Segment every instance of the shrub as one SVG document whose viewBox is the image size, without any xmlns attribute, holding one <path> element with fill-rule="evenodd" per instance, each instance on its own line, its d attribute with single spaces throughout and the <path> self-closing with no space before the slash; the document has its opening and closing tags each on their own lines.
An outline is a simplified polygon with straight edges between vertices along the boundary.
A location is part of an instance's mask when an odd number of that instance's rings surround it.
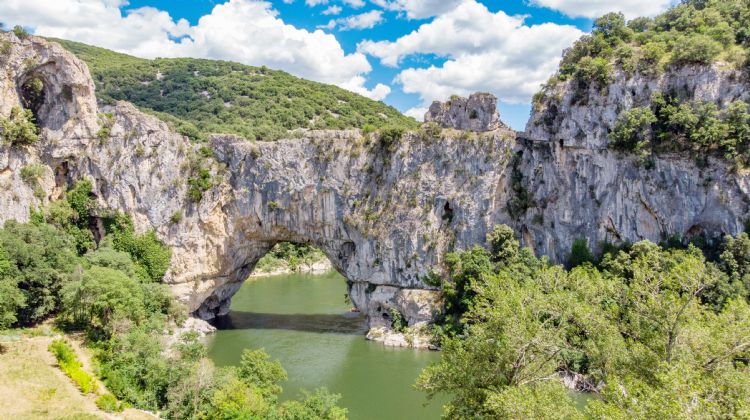
<svg viewBox="0 0 750 420">
<path fill-rule="evenodd" d="M 111 413 L 118 412 L 122 412 L 124 408 L 114 395 L 110 394 L 103 394 L 96 399 L 96 403 L 97 407 L 104 411 Z"/>
<path fill-rule="evenodd" d="M 674 49 L 672 55 L 672 63 L 677 64 L 711 64 L 722 51 L 722 46 L 707 35 L 691 35 L 684 38 L 679 43 L 679 48 Z"/>
<path fill-rule="evenodd" d="M 23 181 L 30 185 L 35 186 L 38 180 L 44 175 L 45 169 L 44 165 L 35 164 L 31 164 L 25 166 L 21 168 L 20 175 Z"/>
<path fill-rule="evenodd" d="M 590 57 L 583 57 L 578 64 L 578 70 L 576 73 L 576 77 L 580 80 L 594 83 L 600 86 L 606 86 L 609 80 L 612 69 L 612 65 L 608 59 L 601 57 L 592 58 Z"/>
<path fill-rule="evenodd" d="M 389 313 L 391 317 L 391 326 L 394 331 L 401 333 L 405 331 L 408 324 L 401 313 L 401 312 L 394 308 L 390 308 Z"/>
<path fill-rule="evenodd" d="M 588 245 L 588 240 L 584 238 L 580 238 L 575 240 L 572 245 L 571 252 L 568 258 L 567 264 L 569 268 L 573 268 L 586 263 L 594 263 L 594 257 Z"/>
<path fill-rule="evenodd" d="M 22 109 L 19 107 L 13 107 L 8 118 L 0 118 L 0 129 L 2 129 L 2 135 L 5 140 L 11 144 L 30 144 L 38 141 L 38 131 L 32 111 L 27 109 Z"/>
<path fill-rule="evenodd" d="M 15 25 L 12 31 L 19 39 L 26 39 L 30 35 L 26 30 L 26 29 L 19 25 Z"/>
<path fill-rule="evenodd" d="M 156 236 L 155 232 L 152 230 L 140 235 L 136 235 L 130 218 L 119 213 L 116 217 L 112 227 L 113 246 L 115 250 L 129 253 L 136 264 L 136 270 L 138 275 L 142 280 L 154 282 L 159 282 L 166 272 L 169 267 L 171 259 L 171 249 L 163 244 Z"/>
<path fill-rule="evenodd" d="M 97 136 L 102 144 L 110 138 L 111 134 L 111 130 L 114 124 L 114 115 L 111 113 L 103 113 L 99 115 L 99 122 L 100 128 L 97 133 Z"/>
<path fill-rule="evenodd" d="M 383 149 L 391 153 L 395 150 L 398 143 L 401 139 L 405 132 L 404 128 L 400 127 L 387 127 L 380 130 L 379 135 L 379 141 Z"/>
<path fill-rule="evenodd" d="M 74 381 L 80 390 L 85 394 L 95 392 L 97 388 L 96 382 L 94 378 L 82 369 L 82 365 L 78 360 L 74 351 L 65 341 L 58 339 L 50 343 L 49 350 L 55 357 L 61 370 Z"/>
<path fill-rule="evenodd" d="M 183 212 L 179 210 L 175 212 L 174 212 L 170 218 L 170 222 L 173 224 L 176 224 L 183 220 Z"/>
<path fill-rule="evenodd" d="M 211 188 L 212 185 L 211 174 L 209 170 L 204 168 L 200 168 L 195 176 L 188 179 L 188 195 L 191 200 L 196 203 L 201 201 L 204 192 Z"/>
<path fill-rule="evenodd" d="M 610 140 L 609 147 L 616 150 L 627 151 L 642 155 L 649 142 L 651 131 L 651 124 L 655 123 L 657 119 L 652 110 L 646 107 L 636 107 L 623 113 L 618 120 L 613 130 L 610 134 Z"/>
</svg>

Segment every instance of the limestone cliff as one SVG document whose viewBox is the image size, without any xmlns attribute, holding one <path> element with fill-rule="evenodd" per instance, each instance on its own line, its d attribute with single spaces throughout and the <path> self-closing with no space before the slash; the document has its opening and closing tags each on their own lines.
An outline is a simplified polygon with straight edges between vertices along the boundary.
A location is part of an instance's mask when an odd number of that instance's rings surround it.
<svg viewBox="0 0 750 420">
<path fill-rule="evenodd" d="M 93 88 L 86 66 L 60 47 L 36 37 L 20 40 L 11 34 L 1 34 L 0 40 L 11 46 L 1 60 L 6 71 L 0 73 L 0 109 L 4 114 L 24 101 L 24 83 L 32 77 L 44 82 L 44 100 L 35 110 L 42 133 L 38 142 L 28 147 L 0 143 L 0 220 L 29 220 L 29 211 L 59 197 L 76 179 L 91 179 L 99 206 L 130 213 L 138 231 L 153 230 L 173 251 L 172 265 L 164 280 L 191 311 L 206 319 L 226 312 L 231 298 L 257 262 L 277 241 L 309 242 L 321 248 L 347 280 L 352 302 L 367 314 L 371 326 L 390 326 L 390 307 L 399 310 L 411 325 L 431 320 L 439 308 L 439 292 L 423 280 L 431 271 L 440 271 L 444 252 L 484 243 L 486 233 L 497 223 L 514 225 L 526 244 L 558 261 L 564 259 L 574 238 L 585 237 L 593 244 L 601 240 L 660 240 L 667 234 L 737 233 L 748 212 L 748 176 L 730 173 L 723 162 L 713 160 L 708 168 L 700 169 L 686 156 L 660 156 L 654 169 L 645 169 L 629 157 L 606 150 L 607 131 L 620 111 L 642 100 L 660 85 L 692 83 L 696 94 L 716 99 L 745 96 L 745 83 L 718 69 L 686 69 L 658 80 L 619 79 L 607 92 L 589 91 L 587 106 L 572 104 L 570 88 L 564 85 L 532 117 L 527 132 L 519 135 L 493 122 L 493 111 L 474 119 L 468 106 L 454 111 L 448 121 L 480 120 L 490 131 L 479 133 L 429 127 L 409 134 L 381 136 L 353 131 L 298 131 L 287 140 L 254 143 L 230 136 L 213 136 L 208 144 L 193 144 L 162 122 L 123 102 L 110 109 L 97 109 Z M 210 171 L 213 184 L 197 203 L 188 196 L 188 182 L 206 145 L 214 155 L 201 164 Z M 46 173 L 35 186 L 20 178 L 22 167 L 32 164 L 44 165 Z"/>
<path fill-rule="evenodd" d="M 563 260 L 575 238 L 586 238 L 595 249 L 603 240 L 614 243 L 647 239 L 657 242 L 674 235 L 688 238 L 701 235 L 708 239 L 740 232 L 750 213 L 750 177 L 746 171 L 734 172 L 726 160 L 710 157 L 705 167 L 696 164 L 695 157 L 688 152 L 676 154 L 659 154 L 651 157 L 653 165 L 644 165 L 634 156 L 608 150 L 609 134 L 621 113 L 633 107 L 649 105 L 654 92 L 670 93 L 681 99 L 714 103 L 721 109 L 736 99 L 748 100 L 750 93 L 746 76 L 739 71 L 722 69 L 723 65 L 719 63 L 712 66 L 694 66 L 672 69 L 657 76 L 616 72 L 612 83 L 604 88 L 593 86 L 584 92 L 577 91 L 572 82 L 562 83 L 551 91 L 533 113 L 524 133 L 519 134 L 520 163 L 517 168 L 531 205 L 519 218 L 516 226 L 523 235 L 525 244 L 557 261 Z"/>
</svg>

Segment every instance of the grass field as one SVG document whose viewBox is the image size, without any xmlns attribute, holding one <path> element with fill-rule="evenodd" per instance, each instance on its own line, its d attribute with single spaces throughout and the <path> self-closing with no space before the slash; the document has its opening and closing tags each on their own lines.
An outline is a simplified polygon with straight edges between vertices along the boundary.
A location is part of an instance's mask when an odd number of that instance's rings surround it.
<svg viewBox="0 0 750 420">
<path fill-rule="evenodd" d="M 55 337 L 51 336 L 32 336 L 25 334 L 15 334 L 11 331 L 13 339 L 9 341 L 9 336 L 0 337 L 5 339 L 0 341 L 0 418 L 15 419 L 146 419 L 154 418 L 147 414 L 136 410 L 127 410 L 123 413 L 109 414 L 98 409 L 95 403 L 96 395 L 82 395 L 71 380 L 58 368 L 54 357 L 48 350 L 49 345 Z M 86 368 L 90 373 L 90 363 L 85 353 L 76 345 L 76 349 Z"/>
</svg>

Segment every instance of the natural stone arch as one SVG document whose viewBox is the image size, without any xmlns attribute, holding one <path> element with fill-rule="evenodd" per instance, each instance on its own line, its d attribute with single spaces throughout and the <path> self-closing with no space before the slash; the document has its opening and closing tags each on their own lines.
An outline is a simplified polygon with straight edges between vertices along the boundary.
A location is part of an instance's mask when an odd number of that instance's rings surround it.
<svg viewBox="0 0 750 420">
<path fill-rule="evenodd" d="M 159 238 L 173 250 L 170 269 L 164 279 L 178 299 L 196 314 L 206 301 L 224 302 L 231 294 L 231 284 L 243 281 L 254 263 L 278 240 L 296 236 L 322 246 L 334 262 L 341 253 L 340 269 L 352 283 L 352 298 L 364 309 L 386 302 L 405 314 L 414 313 L 410 323 L 431 312 L 420 296 L 437 296 L 437 288 L 422 281 L 431 271 L 441 271 L 443 254 L 485 243 L 486 232 L 505 222 L 524 234 L 524 242 L 536 244 L 535 251 L 556 261 L 565 261 L 572 238 L 586 238 L 594 245 L 614 232 L 621 241 L 661 240 L 662 225 L 644 226 L 640 217 L 647 206 L 657 220 L 668 221 L 669 232 L 686 232 L 697 225 L 728 234 L 741 232 L 750 204 L 750 176 L 729 172 L 725 161 L 709 159 L 708 166 L 699 171 L 690 157 L 654 156 L 658 178 L 634 156 L 620 156 L 606 149 L 608 118 L 622 108 L 617 88 L 602 99 L 596 89 L 589 92 L 596 106 L 575 113 L 570 102 L 576 95 L 564 94 L 533 114 L 522 141 L 516 142 L 516 133 L 501 127 L 493 132 L 474 133 L 436 130 L 433 124 L 382 147 L 377 135 L 351 131 L 298 132 L 294 140 L 253 144 L 245 140 L 223 136 L 213 137 L 209 145 L 192 143 L 162 122 L 123 102 L 106 110 L 114 113 L 109 139 L 104 143 L 95 136 L 99 128 L 92 81 L 85 65 L 58 45 L 34 36 L 21 40 L 6 32 L 0 38 L 11 42 L 11 52 L 3 59 L 8 72 L 0 72 L 0 114 L 5 115 L 21 103 L 17 88 L 32 71 L 45 75 L 45 98 L 64 98 L 65 85 L 72 86 L 73 103 L 60 102 L 60 119 L 47 117 L 37 144 L 21 147 L 0 144 L 0 184 L 13 186 L 0 190 L 0 220 L 28 221 L 30 210 L 48 205 L 52 190 L 79 179 L 91 179 L 100 208 L 125 212 L 132 217 L 138 232 L 155 229 Z M 191 154 L 208 145 L 216 154 L 210 170 L 217 182 L 197 204 L 188 199 Z M 722 73 L 711 76 L 715 82 L 700 85 L 704 99 L 715 100 L 721 92 L 746 92 L 733 75 Z M 18 174 L 23 166 L 34 163 L 50 168 L 41 183 L 48 197 L 40 200 Z M 506 205 L 521 188 L 537 209 L 510 219 Z M 460 114 L 471 107 L 446 107 L 445 121 L 482 121 Z M 565 139 L 566 154 L 554 153 L 557 139 Z M 666 76 L 664 87 L 685 81 L 680 77 Z M 513 166 L 512 155 L 522 151 L 525 159 Z M 281 205 L 273 215 L 268 212 L 271 201 Z M 171 221 L 177 212 L 185 215 L 178 224 Z M 578 138 L 582 127 L 588 127 L 586 139 Z M 516 175 L 516 186 L 511 185 L 511 174 Z M 649 88 L 638 95 L 651 95 Z"/>
</svg>

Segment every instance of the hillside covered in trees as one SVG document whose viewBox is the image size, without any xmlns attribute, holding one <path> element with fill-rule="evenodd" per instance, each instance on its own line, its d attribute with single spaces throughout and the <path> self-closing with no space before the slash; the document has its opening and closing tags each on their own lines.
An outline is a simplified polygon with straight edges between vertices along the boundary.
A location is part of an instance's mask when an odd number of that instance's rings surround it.
<svg viewBox="0 0 750 420">
<path fill-rule="evenodd" d="M 289 135 L 288 131 L 300 128 L 313 129 L 377 128 L 389 126 L 416 128 L 417 122 L 394 108 L 340 88 L 295 77 L 285 72 L 224 61 L 186 58 L 147 60 L 72 41 L 53 39 L 87 63 L 96 85 L 98 101 L 103 104 L 111 104 L 119 100 L 128 101 L 172 124 L 176 130 L 194 139 L 205 139 L 211 133 L 234 134 L 253 140 L 275 140 Z"/>
</svg>

